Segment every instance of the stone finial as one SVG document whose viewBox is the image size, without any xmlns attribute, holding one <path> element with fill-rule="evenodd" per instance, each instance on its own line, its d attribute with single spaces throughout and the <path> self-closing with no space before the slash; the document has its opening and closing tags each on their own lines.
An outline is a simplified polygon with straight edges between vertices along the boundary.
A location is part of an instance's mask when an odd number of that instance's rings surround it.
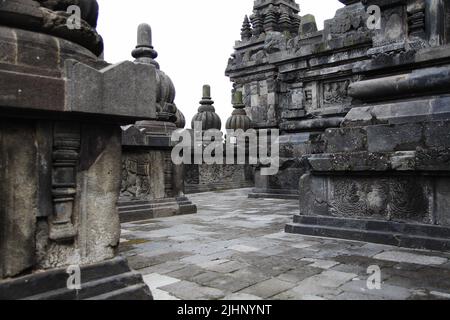
<svg viewBox="0 0 450 320">
<path fill-rule="evenodd" d="M 250 40 L 252 36 L 252 32 L 250 22 L 248 16 L 246 15 L 244 19 L 243 25 L 241 29 L 241 39 L 242 41 L 246 41 Z"/>
<path fill-rule="evenodd" d="M 263 25 L 263 21 L 259 13 L 255 12 L 250 18 L 252 25 L 252 33 L 254 37 L 258 37 L 262 34 L 264 30 Z"/>
<path fill-rule="evenodd" d="M 145 63 L 154 65 L 159 70 L 159 65 L 154 59 L 158 58 L 158 53 L 154 49 L 152 42 L 152 30 L 149 24 L 143 23 L 138 26 L 137 37 L 137 47 L 133 50 L 132 55 L 136 60 L 136 62 Z"/>
<path fill-rule="evenodd" d="M 233 106 L 234 110 L 231 117 L 227 120 L 226 127 L 227 130 L 235 130 L 242 129 L 244 132 L 251 128 L 251 119 L 247 115 L 245 109 L 245 105 L 243 102 L 243 95 L 241 91 L 236 91 L 233 97 Z"/>
<path fill-rule="evenodd" d="M 143 23 L 138 26 L 137 37 L 137 46 L 132 52 L 132 56 L 136 58 L 135 63 L 149 64 L 155 66 L 157 75 L 157 92 L 156 99 L 157 119 L 160 121 L 170 122 L 174 123 L 178 121 L 181 125 L 183 119 L 177 119 L 177 108 L 174 101 L 175 100 L 176 92 L 173 82 L 164 72 L 160 70 L 160 66 L 154 59 L 158 57 L 158 53 L 154 49 L 152 42 L 152 30 L 149 24 Z M 149 124 L 147 121 L 142 121 L 137 124 L 143 126 Z"/>
<path fill-rule="evenodd" d="M 208 85 L 203 85 L 203 96 L 200 102 L 200 106 L 197 114 L 192 118 L 191 126 L 194 130 L 195 126 L 195 122 L 201 122 L 203 131 L 207 130 L 214 129 L 220 130 L 222 125 L 220 117 L 215 113 L 214 102 L 211 98 L 211 87 Z"/>
<path fill-rule="evenodd" d="M 265 32 L 275 31 L 275 30 L 277 23 L 277 18 L 275 10 L 273 6 L 269 8 L 265 17 L 264 24 L 264 28 Z"/>
</svg>

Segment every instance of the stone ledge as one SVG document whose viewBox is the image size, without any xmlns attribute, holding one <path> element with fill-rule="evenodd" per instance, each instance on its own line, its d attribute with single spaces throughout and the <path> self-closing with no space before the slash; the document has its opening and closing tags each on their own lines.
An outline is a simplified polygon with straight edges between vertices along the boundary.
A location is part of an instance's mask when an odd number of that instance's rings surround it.
<svg viewBox="0 0 450 320">
<path fill-rule="evenodd" d="M 388 221 L 381 221 L 362 219 L 339 218 L 319 216 L 315 217 L 303 216 L 295 216 L 294 222 L 287 225 L 285 229 L 286 232 L 313 236 L 337 238 L 369 242 L 410 248 L 443 251 L 450 251 L 450 228 L 428 225 L 399 223 Z"/>
</svg>

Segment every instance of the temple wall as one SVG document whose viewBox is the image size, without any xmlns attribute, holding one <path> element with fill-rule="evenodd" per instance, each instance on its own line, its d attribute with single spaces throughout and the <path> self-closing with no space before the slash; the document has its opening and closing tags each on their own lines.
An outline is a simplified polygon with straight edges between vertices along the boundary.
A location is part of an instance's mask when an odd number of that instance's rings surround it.
<svg viewBox="0 0 450 320">
<path fill-rule="evenodd" d="M 190 165 L 185 165 L 185 189 L 187 194 L 193 193 L 213 191 L 216 190 L 224 190 L 246 188 L 253 186 L 253 168 L 248 165 L 230 165 L 226 164 L 220 165 L 216 164 L 210 165 L 206 164 L 198 165 L 192 164 Z"/>
</svg>

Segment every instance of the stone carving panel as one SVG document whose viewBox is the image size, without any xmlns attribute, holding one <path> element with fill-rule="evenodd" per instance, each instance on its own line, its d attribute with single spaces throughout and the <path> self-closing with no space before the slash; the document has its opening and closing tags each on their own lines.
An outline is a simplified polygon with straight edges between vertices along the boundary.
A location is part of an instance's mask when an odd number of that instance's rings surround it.
<svg viewBox="0 0 450 320">
<path fill-rule="evenodd" d="M 128 199 L 151 200 L 164 198 L 166 190 L 166 180 L 170 179 L 171 173 L 165 167 L 165 158 L 163 152 L 155 151 L 150 151 L 148 152 L 139 152 L 133 153 L 125 152 L 123 156 L 122 165 L 122 173 L 121 198 Z"/>
<path fill-rule="evenodd" d="M 323 95 L 322 96 L 323 106 L 325 107 L 329 105 L 345 104 L 350 102 L 348 95 L 348 88 L 350 84 L 350 80 L 345 80 L 341 81 L 324 82 L 322 85 L 322 91 Z"/>
<path fill-rule="evenodd" d="M 431 223 L 432 219 L 429 214 L 427 194 L 428 192 L 427 187 L 423 185 L 415 179 L 411 178 L 355 178 L 334 177 L 330 179 L 329 193 L 330 197 L 329 202 L 330 212 L 333 216 L 344 217 L 365 217 L 380 218 L 388 220 L 401 221 L 420 221 L 424 223 Z"/>
</svg>

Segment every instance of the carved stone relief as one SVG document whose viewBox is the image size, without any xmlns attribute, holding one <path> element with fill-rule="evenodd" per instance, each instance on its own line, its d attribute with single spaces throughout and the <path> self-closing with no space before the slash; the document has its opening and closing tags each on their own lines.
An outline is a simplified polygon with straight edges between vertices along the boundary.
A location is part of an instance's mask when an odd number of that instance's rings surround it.
<svg viewBox="0 0 450 320">
<path fill-rule="evenodd" d="M 171 193 L 170 187 L 172 174 L 172 169 L 167 167 L 165 163 L 165 153 L 160 151 L 151 151 L 147 152 L 125 152 L 123 156 L 122 165 L 122 173 L 121 198 L 147 200 L 161 199 L 165 197 L 166 193 Z"/>
<path fill-rule="evenodd" d="M 323 106 L 329 105 L 342 104 L 348 102 L 349 98 L 347 94 L 348 88 L 350 84 L 350 80 L 346 80 L 342 81 L 328 82 L 323 83 L 322 87 L 323 95 Z"/>
<path fill-rule="evenodd" d="M 429 206 L 427 194 L 428 192 L 426 185 L 422 185 L 417 179 L 409 178 L 378 178 L 374 179 L 366 178 L 354 178 L 335 177 L 330 180 L 329 189 L 329 199 L 330 213 L 335 216 L 342 217 L 370 217 L 398 221 L 420 221 L 424 223 L 432 223 L 432 218 L 429 212 Z"/>
</svg>

